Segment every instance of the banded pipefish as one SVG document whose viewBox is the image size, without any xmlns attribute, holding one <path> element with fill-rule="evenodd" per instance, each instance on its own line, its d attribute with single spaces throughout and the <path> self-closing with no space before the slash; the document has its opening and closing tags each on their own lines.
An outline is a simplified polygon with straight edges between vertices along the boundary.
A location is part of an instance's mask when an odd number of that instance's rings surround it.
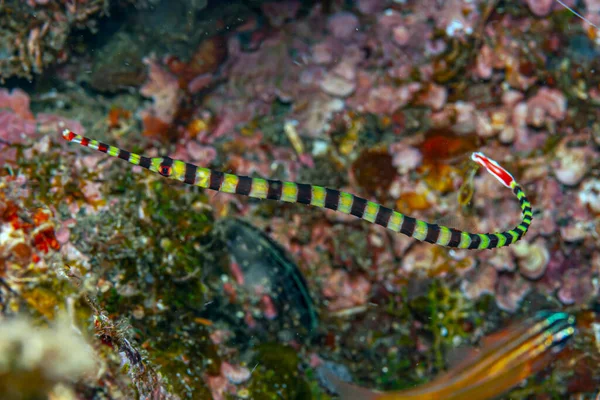
<svg viewBox="0 0 600 400">
<path fill-rule="evenodd" d="M 522 221 L 514 228 L 507 231 L 483 234 L 466 232 L 420 220 L 346 192 L 303 183 L 287 182 L 236 175 L 201 167 L 168 157 L 146 157 L 84 137 L 66 129 L 62 136 L 67 140 L 124 160 L 169 178 L 200 187 L 227 193 L 243 195 L 254 198 L 276 200 L 291 203 L 299 203 L 329 209 L 354 216 L 421 241 L 451 248 L 470 249 L 491 249 L 507 246 L 520 240 L 527 232 L 533 217 L 531 205 L 521 187 L 515 180 L 512 175 L 495 161 L 478 152 L 472 154 L 471 159 L 482 166 L 505 186 L 513 191 L 520 203 L 522 211 Z"/>
</svg>

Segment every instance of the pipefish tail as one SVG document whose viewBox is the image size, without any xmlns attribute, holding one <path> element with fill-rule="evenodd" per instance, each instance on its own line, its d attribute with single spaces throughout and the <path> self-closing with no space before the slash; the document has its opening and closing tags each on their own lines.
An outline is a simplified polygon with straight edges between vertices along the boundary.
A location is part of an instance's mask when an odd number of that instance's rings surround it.
<svg viewBox="0 0 600 400">
<path fill-rule="evenodd" d="M 462 231 L 420 220 L 346 192 L 314 185 L 240 176 L 197 166 L 183 161 L 175 160 L 169 157 L 146 157 L 84 137 L 66 129 L 62 136 L 67 140 L 124 160 L 134 165 L 140 166 L 165 177 L 177 180 L 187 184 L 222 192 L 243 195 L 254 198 L 276 200 L 291 203 L 299 203 L 332 210 L 351 215 L 421 241 L 451 248 L 470 249 L 491 249 L 507 246 L 520 240 L 527 232 L 533 217 L 531 205 L 521 187 L 507 171 L 496 162 L 479 152 L 473 153 L 471 159 L 482 166 L 505 186 L 513 191 L 520 203 L 522 211 L 522 220 L 515 228 L 507 231 L 481 234 Z"/>
<path fill-rule="evenodd" d="M 508 391 L 530 376 L 547 367 L 575 333 L 575 316 L 562 312 L 540 312 L 528 319 L 514 324 L 483 339 L 481 348 L 464 357 L 463 361 L 446 373 L 423 385 L 407 390 L 392 392 L 378 392 L 355 386 L 341 381 L 329 371 L 323 371 L 328 380 L 335 386 L 342 400 L 432 400 L 436 399 L 455 400 L 465 399 L 474 400 L 485 400 L 494 398 Z"/>
</svg>

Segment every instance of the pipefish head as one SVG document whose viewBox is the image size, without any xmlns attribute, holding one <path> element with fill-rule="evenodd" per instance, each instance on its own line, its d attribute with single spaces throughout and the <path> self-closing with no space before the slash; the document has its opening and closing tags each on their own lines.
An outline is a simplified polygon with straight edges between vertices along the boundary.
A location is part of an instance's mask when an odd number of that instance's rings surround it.
<svg viewBox="0 0 600 400">
<path fill-rule="evenodd" d="M 150 165 L 148 169 L 161 175 L 167 178 L 174 179 L 183 182 L 189 183 L 195 175 L 197 167 L 182 161 L 173 159 L 169 157 L 166 156 L 162 157 L 150 158 Z"/>
<path fill-rule="evenodd" d="M 169 157 L 156 157 L 151 159 L 151 162 L 149 168 L 150 171 L 156 172 L 165 177 L 171 177 L 173 170 L 173 160 Z"/>
</svg>

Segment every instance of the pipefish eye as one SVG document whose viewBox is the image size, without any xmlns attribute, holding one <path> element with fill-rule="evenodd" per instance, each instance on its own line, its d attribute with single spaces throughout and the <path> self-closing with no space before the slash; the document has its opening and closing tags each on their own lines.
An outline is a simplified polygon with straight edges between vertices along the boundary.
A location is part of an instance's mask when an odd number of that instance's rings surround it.
<svg viewBox="0 0 600 400">
<path fill-rule="evenodd" d="M 170 176 L 172 171 L 172 167 L 167 165 L 161 164 L 158 172 L 162 175 L 168 177 Z"/>
</svg>

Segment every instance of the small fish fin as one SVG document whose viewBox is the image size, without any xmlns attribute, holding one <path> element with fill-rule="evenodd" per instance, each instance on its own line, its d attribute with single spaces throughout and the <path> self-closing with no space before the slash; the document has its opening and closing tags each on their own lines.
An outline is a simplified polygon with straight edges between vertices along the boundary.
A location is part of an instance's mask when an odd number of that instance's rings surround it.
<svg viewBox="0 0 600 400">
<path fill-rule="evenodd" d="M 518 332 L 527 330 L 522 323 L 514 323 L 510 326 L 493 333 L 487 335 L 481 338 L 479 345 L 475 346 L 464 345 L 448 351 L 446 358 L 449 371 L 459 371 L 476 362 L 482 353 L 492 351 L 505 345 L 510 340 L 511 340 L 520 333 Z"/>
<path fill-rule="evenodd" d="M 336 392 L 340 400 L 376 400 L 381 398 L 382 393 L 370 390 L 366 388 L 359 387 L 344 381 L 339 378 L 331 371 L 327 367 L 319 367 L 320 372 L 324 375 L 328 382 Z"/>
<path fill-rule="evenodd" d="M 502 373 L 485 375 L 480 377 L 475 384 L 470 387 L 472 398 L 478 398 L 477 393 L 488 398 L 490 393 L 498 395 L 508 392 L 512 388 L 521 383 L 530 376 L 535 374 L 550 365 L 556 355 L 551 352 L 547 351 L 537 357 L 530 359 L 526 359 L 505 369 Z"/>
<path fill-rule="evenodd" d="M 526 323 L 526 321 L 521 321 L 519 322 L 513 322 L 507 327 L 496 332 L 487 335 L 481 338 L 480 343 L 480 348 L 488 350 L 489 349 L 503 346 L 507 341 L 512 340 L 519 335 L 519 332 L 525 332 L 529 328 L 529 324 Z"/>
</svg>

